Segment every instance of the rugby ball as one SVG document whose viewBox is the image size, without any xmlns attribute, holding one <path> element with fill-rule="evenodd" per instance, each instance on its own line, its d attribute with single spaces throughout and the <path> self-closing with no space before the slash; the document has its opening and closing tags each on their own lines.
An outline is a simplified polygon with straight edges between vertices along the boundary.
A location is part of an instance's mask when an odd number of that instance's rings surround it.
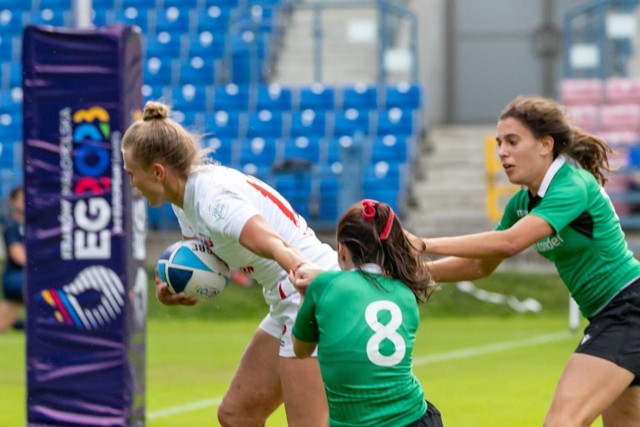
<svg viewBox="0 0 640 427">
<path fill-rule="evenodd" d="M 224 290 L 230 281 L 230 272 L 228 266 L 219 258 L 204 244 L 196 240 L 182 240 L 171 245 L 162 253 L 157 264 L 157 272 L 161 280 L 167 284 L 170 291 L 174 293 L 184 292 L 185 296 L 200 299 L 206 299 L 214 297 Z"/>
</svg>

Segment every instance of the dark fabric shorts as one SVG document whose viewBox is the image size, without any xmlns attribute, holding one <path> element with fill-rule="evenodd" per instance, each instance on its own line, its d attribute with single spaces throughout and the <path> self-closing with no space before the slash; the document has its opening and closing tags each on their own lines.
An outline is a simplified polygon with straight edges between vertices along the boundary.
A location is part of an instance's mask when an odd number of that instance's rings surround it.
<svg viewBox="0 0 640 427">
<path fill-rule="evenodd" d="M 8 271 L 3 274 L 3 295 L 6 300 L 19 303 L 23 303 L 24 300 L 23 295 L 23 290 L 24 272 L 21 270 L 17 270 L 13 271 Z"/>
<path fill-rule="evenodd" d="M 421 418 L 405 427 L 443 427 L 443 425 L 440 412 L 433 404 L 426 400 L 428 406 L 427 410 Z"/>
<path fill-rule="evenodd" d="M 585 328 L 583 339 L 574 352 L 587 354 L 608 360 L 637 375 L 630 385 L 640 385 L 640 280 L 637 280 L 624 289 L 617 295 L 598 313 L 589 320 L 589 325 Z"/>
</svg>

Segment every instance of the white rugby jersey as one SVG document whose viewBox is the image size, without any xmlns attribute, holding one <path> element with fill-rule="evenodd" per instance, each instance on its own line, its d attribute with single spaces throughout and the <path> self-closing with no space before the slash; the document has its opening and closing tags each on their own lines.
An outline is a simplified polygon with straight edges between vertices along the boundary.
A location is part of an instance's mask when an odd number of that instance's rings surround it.
<svg viewBox="0 0 640 427">
<path fill-rule="evenodd" d="M 233 269 L 241 270 L 248 274 L 262 286 L 268 303 L 273 303 L 269 297 L 280 282 L 288 282 L 287 274 L 276 261 L 258 256 L 239 243 L 240 234 L 247 221 L 255 215 L 262 215 L 275 231 L 291 244 L 296 247 L 312 262 L 328 269 L 338 269 L 337 254 L 330 246 L 319 241 L 312 229 L 308 228 L 306 220 L 294 211 L 289 202 L 274 189 L 260 180 L 236 170 L 221 165 L 207 165 L 194 168 L 187 181 L 184 195 L 183 210 L 174 205 L 173 209 L 179 221 L 182 233 L 186 238 L 193 237 L 208 245 L 217 256 L 223 260 Z"/>
</svg>

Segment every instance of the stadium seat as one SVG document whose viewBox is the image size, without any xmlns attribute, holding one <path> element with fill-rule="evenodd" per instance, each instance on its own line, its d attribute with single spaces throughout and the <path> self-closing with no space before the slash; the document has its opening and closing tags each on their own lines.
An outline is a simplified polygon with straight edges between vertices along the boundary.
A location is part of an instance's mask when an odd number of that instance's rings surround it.
<svg viewBox="0 0 640 427">
<path fill-rule="evenodd" d="M 158 0 L 115 0 L 117 5 L 119 9 L 124 10 L 130 7 L 137 8 L 148 9 L 146 10 L 154 9 L 159 6 L 158 4 Z"/>
<path fill-rule="evenodd" d="M 108 22 L 107 17 L 109 9 L 98 7 L 94 5 L 92 12 L 92 24 L 98 27 L 106 26 Z"/>
<path fill-rule="evenodd" d="M 352 146 L 354 142 L 353 138 L 350 136 L 343 136 L 338 138 L 328 138 L 323 141 L 324 145 L 321 149 L 321 156 L 320 163 L 327 165 L 332 165 L 336 163 L 341 163 L 342 151 L 344 149 Z"/>
<path fill-rule="evenodd" d="M 224 9 L 231 9 L 235 8 L 239 6 L 240 0 L 204 0 L 204 8 L 208 8 L 212 6 L 217 6 Z"/>
<path fill-rule="evenodd" d="M 587 78 L 585 79 L 563 79 L 560 83 L 560 99 L 563 104 L 568 105 L 600 105 L 603 101 L 603 95 L 604 89 L 602 81 L 600 79 L 592 78 Z"/>
<path fill-rule="evenodd" d="M 356 85 L 344 87 L 341 93 L 342 97 L 341 108 L 344 110 L 352 109 L 367 110 L 377 109 L 379 104 L 378 99 L 378 90 L 377 86 L 360 83 L 354 84 Z"/>
<path fill-rule="evenodd" d="M 2 0 L 2 7 L 1 5 L 0 10 L 8 10 L 16 12 L 25 11 L 33 9 L 31 1 L 25 0 Z M 1 13 L 0 15 L 0 23 L 2 20 Z"/>
<path fill-rule="evenodd" d="M 107 13 L 107 22 L 110 24 L 121 23 L 127 25 L 135 25 L 139 27 L 143 33 L 147 34 L 150 28 L 149 21 L 150 21 L 149 17 L 150 13 L 149 9 L 141 8 L 131 6 L 124 9 L 111 11 L 111 13 Z"/>
<path fill-rule="evenodd" d="M 170 7 L 173 7 L 185 9 L 195 9 L 199 6 L 200 0 L 158 0 L 161 2 L 162 8 L 167 9 Z"/>
<path fill-rule="evenodd" d="M 289 201 L 296 212 L 306 218 L 309 217 L 309 194 L 311 194 L 312 188 L 312 181 L 309 173 L 305 173 L 301 171 L 295 171 L 297 172 L 283 173 L 275 176 L 275 189 Z"/>
<path fill-rule="evenodd" d="M 318 198 L 317 219 L 323 222 L 332 223 L 336 221 L 341 213 L 339 210 L 339 198 L 341 187 L 341 176 L 343 169 L 342 164 L 336 164 L 332 165 L 327 165 L 320 168 L 318 180 L 317 184 L 318 188 Z"/>
<path fill-rule="evenodd" d="M 240 120 L 240 113 L 236 111 L 225 111 L 220 110 L 213 112 L 204 112 L 204 125 L 205 133 L 214 137 L 222 139 L 233 139 L 241 137 L 244 133 L 244 127 Z"/>
<path fill-rule="evenodd" d="M 336 106 L 335 97 L 335 88 L 316 83 L 308 87 L 303 87 L 299 89 L 297 105 L 293 106 L 302 111 L 308 109 L 316 111 L 321 110 L 334 110 Z"/>
<path fill-rule="evenodd" d="M 167 59 L 172 58 L 179 58 L 181 53 L 181 38 L 168 32 L 164 31 L 156 34 L 149 34 L 145 39 L 145 57 L 155 57 Z"/>
<path fill-rule="evenodd" d="M 315 111 L 311 109 L 307 109 L 303 111 L 295 111 L 289 114 L 289 132 L 288 136 L 294 138 L 299 136 L 316 137 L 323 137 L 327 134 L 326 111 Z"/>
<path fill-rule="evenodd" d="M 400 164 L 392 164 L 383 161 L 368 165 L 365 169 L 365 173 L 363 186 L 364 194 L 364 198 L 371 198 L 389 204 L 398 214 L 402 215 L 405 210 L 405 206 L 404 195 L 406 191 L 405 187 L 406 181 L 405 176 L 405 166 Z"/>
<path fill-rule="evenodd" d="M 603 139 L 611 146 L 615 149 L 622 146 L 631 146 L 640 144 L 640 133 L 631 131 L 609 131 L 607 132 L 598 132 L 597 135 Z"/>
<path fill-rule="evenodd" d="M 259 137 L 270 138 L 283 138 L 283 116 L 281 111 L 273 111 L 264 109 L 257 112 L 252 112 L 246 113 L 247 117 L 247 124 L 246 137 L 249 138 Z"/>
<path fill-rule="evenodd" d="M 276 158 L 276 154 L 277 140 L 274 138 L 268 138 L 256 137 L 254 138 L 246 138 L 240 140 L 240 165 L 243 166 L 250 164 L 255 165 L 256 169 L 266 168 L 270 168 Z"/>
<path fill-rule="evenodd" d="M 186 112 L 204 112 L 208 104 L 208 86 L 203 84 L 185 84 L 171 87 L 171 104 L 174 109 Z"/>
<path fill-rule="evenodd" d="M 610 105 L 606 104 L 601 107 L 600 112 L 600 130 L 608 132 L 611 131 L 623 131 L 640 132 L 640 105 Z"/>
<path fill-rule="evenodd" d="M 209 156 L 216 161 L 224 165 L 233 167 L 239 165 L 239 159 L 238 161 L 239 154 L 237 146 L 239 145 L 238 140 L 230 138 L 209 137 L 205 137 L 203 141 L 205 147 L 211 149 Z"/>
<path fill-rule="evenodd" d="M 163 32 L 167 32 L 173 34 L 178 34 L 188 33 L 190 29 L 190 22 L 188 9 L 182 9 L 173 6 L 166 9 L 157 9 L 155 13 L 155 22 L 154 31 L 158 33 Z"/>
<path fill-rule="evenodd" d="M 265 58 L 267 57 L 268 43 L 267 35 L 263 33 L 258 33 L 251 31 L 243 31 L 241 34 L 231 33 L 230 37 L 231 67 L 230 71 L 231 81 L 238 83 L 263 83 L 265 80 L 264 66 Z"/>
<path fill-rule="evenodd" d="M 335 137 L 348 136 L 353 136 L 357 134 L 365 136 L 370 134 L 370 110 L 358 110 L 354 108 L 351 108 L 344 111 L 336 111 L 333 115 L 333 126 L 331 136 Z"/>
<path fill-rule="evenodd" d="M 422 93 L 420 85 L 403 82 L 395 85 L 389 85 L 385 87 L 384 94 L 384 99 L 382 108 L 387 109 L 395 108 L 406 109 L 420 109 L 422 105 Z"/>
<path fill-rule="evenodd" d="M 164 90 L 165 86 L 158 85 L 142 84 L 142 90 L 143 104 L 146 104 L 147 101 L 157 101 L 166 102 L 167 95 Z"/>
<path fill-rule="evenodd" d="M 34 10 L 54 9 L 59 10 L 66 10 L 70 9 L 71 3 L 69 0 L 33 0 L 32 5 L 34 6 Z M 28 3 L 28 0 L 24 1 Z"/>
<path fill-rule="evenodd" d="M 224 8 L 218 5 L 212 5 L 203 10 L 198 11 L 196 15 L 196 23 L 195 28 L 196 32 L 209 31 L 215 33 L 224 33 L 229 29 L 231 8 Z"/>
<path fill-rule="evenodd" d="M 382 161 L 386 161 L 390 163 L 404 163 L 410 161 L 412 152 L 411 145 L 412 141 L 411 138 L 405 135 L 383 135 L 373 139 L 371 146 L 371 162 L 376 163 Z"/>
<path fill-rule="evenodd" d="M 320 137 L 315 137 L 309 138 L 304 136 L 300 136 L 295 138 L 288 138 L 283 140 L 283 159 L 299 159 L 306 160 L 314 164 L 318 164 L 320 161 Z"/>
<path fill-rule="evenodd" d="M 8 61 L 0 63 L 1 78 L 0 83 L 1 81 L 0 89 L 10 89 L 16 87 L 20 87 L 22 84 L 22 66 L 21 62 L 9 62 Z"/>
<path fill-rule="evenodd" d="M 567 115 L 572 124 L 588 132 L 594 133 L 599 130 L 600 122 L 600 110 L 599 106 L 593 105 L 570 105 L 566 107 Z"/>
<path fill-rule="evenodd" d="M 212 85 L 215 81 L 215 60 L 212 58 L 202 57 L 196 56 L 179 62 L 179 67 L 178 84 L 207 84 Z"/>
<path fill-rule="evenodd" d="M 259 85 L 257 92 L 257 96 L 255 109 L 258 110 L 267 109 L 271 110 L 288 111 L 292 110 L 292 90 L 288 87 L 283 87 L 277 84 L 272 84 L 268 85 Z"/>
<path fill-rule="evenodd" d="M 198 56 L 212 58 L 221 58 L 224 56 L 225 46 L 225 32 L 219 32 L 203 31 L 195 34 L 186 34 L 182 36 L 186 38 L 186 55 L 192 57 Z"/>
<path fill-rule="evenodd" d="M 118 0 L 92 0 L 92 7 L 96 10 L 103 10 L 115 9 L 115 5 Z"/>
<path fill-rule="evenodd" d="M 386 135 L 390 134 L 397 135 L 413 135 L 416 131 L 414 111 L 413 110 L 394 107 L 388 110 L 381 110 L 377 115 L 376 135 Z"/>
<path fill-rule="evenodd" d="M 143 83 L 155 86 L 163 86 L 173 84 L 173 63 L 170 58 L 164 59 L 156 57 L 152 57 L 145 60 L 143 71 Z"/>
<path fill-rule="evenodd" d="M 618 77 L 610 77 L 605 82 L 605 98 L 607 104 L 640 104 L 640 79 L 636 78 Z"/>
<path fill-rule="evenodd" d="M 20 49 L 15 43 L 18 37 L 8 34 L 4 35 L 0 34 L 0 61 L 14 61 L 19 55 Z"/>
<path fill-rule="evenodd" d="M 52 9 L 48 8 L 37 11 L 28 11 L 23 13 L 23 24 L 42 25 L 61 26 L 65 26 L 69 24 L 69 18 L 67 17 L 69 14 L 68 10 L 62 9 Z"/>
<path fill-rule="evenodd" d="M 6 36 L 7 35 L 21 35 L 23 27 L 22 14 L 23 12 L 19 9 L 8 9 L 3 6 L 0 10 L 0 35 Z"/>
<path fill-rule="evenodd" d="M 229 85 L 215 86 L 214 91 L 213 110 L 244 111 L 248 110 L 249 107 L 250 93 L 248 85 L 227 84 Z"/>
</svg>

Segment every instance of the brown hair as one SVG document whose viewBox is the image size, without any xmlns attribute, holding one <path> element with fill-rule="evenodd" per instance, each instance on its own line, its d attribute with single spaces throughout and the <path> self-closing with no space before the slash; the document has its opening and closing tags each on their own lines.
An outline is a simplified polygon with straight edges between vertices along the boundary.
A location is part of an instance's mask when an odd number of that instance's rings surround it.
<svg viewBox="0 0 640 427">
<path fill-rule="evenodd" d="M 161 161 L 183 177 L 187 177 L 192 166 L 205 163 L 209 150 L 202 149 L 199 137 L 190 133 L 178 123 L 169 118 L 170 107 L 160 102 L 148 101 L 144 107 L 143 118 L 133 123 L 124 134 L 121 145 L 123 150 L 132 149 L 135 158 L 143 168 L 147 168 L 156 161 Z"/>
<path fill-rule="evenodd" d="M 339 221 L 337 229 L 337 241 L 347 247 L 350 251 L 355 268 L 361 271 L 364 264 L 373 263 L 381 266 L 384 275 L 401 281 L 411 289 L 419 302 L 427 302 L 435 287 L 428 267 L 422 260 L 418 248 L 414 247 L 406 237 L 400 220 L 394 215 L 387 239 L 381 239 L 380 235 L 385 228 L 392 212 L 391 206 L 384 203 L 379 203 L 374 206 L 375 214 L 372 220 L 365 219 L 363 215 L 363 203 L 359 202 L 351 206 L 343 215 Z M 370 274 L 366 277 L 371 279 Z"/>
<path fill-rule="evenodd" d="M 553 100 L 541 97 L 529 97 L 519 96 L 509 103 L 501 113 L 499 119 L 513 118 L 519 121 L 532 132 L 536 138 L 551 136 L 554 141 L 553 153 L 555 159 L 558 155 L 563 154 L 573 159 L 584 169 L 590 172 L 603 187 L 607 180 L 606 174 L 612 170 L 609 166 L 608 155 L 613 152 L 604 140 L 594 135 L 588 133 L 577 127 L 571 126 L 562 107 Z"/>
</svg>

